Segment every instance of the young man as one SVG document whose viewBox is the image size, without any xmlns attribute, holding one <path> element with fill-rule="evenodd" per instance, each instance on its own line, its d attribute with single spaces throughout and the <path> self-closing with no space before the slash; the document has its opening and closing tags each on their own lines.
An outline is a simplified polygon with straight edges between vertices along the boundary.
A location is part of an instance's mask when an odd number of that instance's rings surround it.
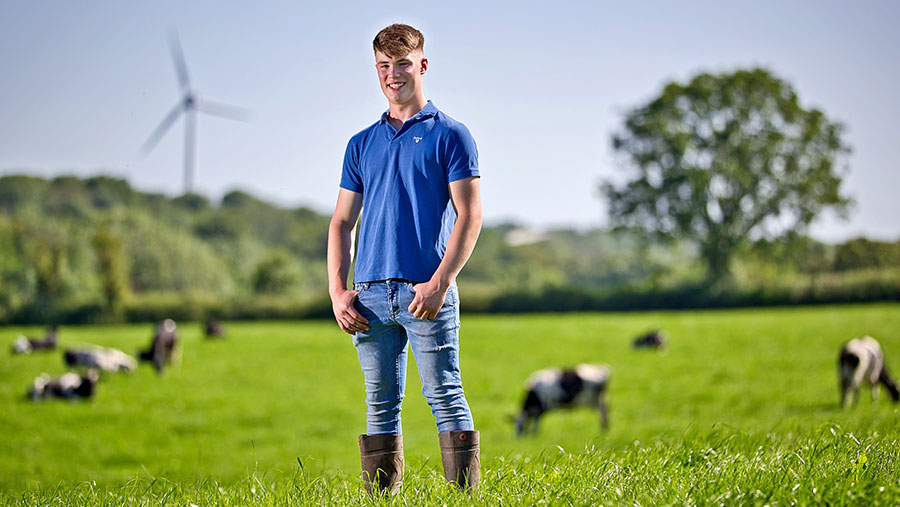
<svg viewBox="0 0 900 507">
<path fill-rule="evenodd" d="M 329 227 L 328 256 L 329 290 L 338 327 L 352 335 L 366 383 L 367 431 L 359 439 L 365 489 L 396 491 L 402 481 L 403 457 L 400 416 L 407 364 L 407 343 L 413 350 L 423 385 L 423 392 L 436 419 L 445 478 L 462 488 L 476 488 L 480 475 L 479 439 L 461 383 L 458 356 L 459 302 L 455 279 L 473 250 L 481 228 L 479 172 L 475 142 L 465 126 L 442 113 L 424 96 L 423 78 L 429 63 L 423 52 L 424 36 L 413 27 L 396 23 L 381 30 L 373 41 L 377 77 L 390 106 L 376 123 L 352 137 L 346 151 L 337 205 Z M 351 233 L 363 209 L 354 269 L 354 289 L 345 287 L 351 263 Z"/>
</svg>

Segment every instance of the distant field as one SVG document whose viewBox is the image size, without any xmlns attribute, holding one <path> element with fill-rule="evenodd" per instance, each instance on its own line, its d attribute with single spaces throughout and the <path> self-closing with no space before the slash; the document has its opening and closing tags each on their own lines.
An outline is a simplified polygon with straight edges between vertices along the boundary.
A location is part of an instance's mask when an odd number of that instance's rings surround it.
<svg viewBox="0 0 900 507">
<path fill-rule="evenodd" d="M 849 412 L 839 411 L 835 364 L 842 341 L 869 333 L 882 342 L 892 371 L 900 375 L 900 304 L 684 312 L 463 316 L 462 341 L 463 380 L 483 442 L 484 488 L 471 499 L 443 490 L 437 475 L 440 463 L 434 424 L 412 362 L 403 412 L 408 477 L 403 498 L 413 503 L 535 504 L 654 503 L 900 503 L 900 410 L 885 399 L 873 406 L 864 392 L 859 406 Z M 33 404 L 24 399 L 28 386 L 39 373 L 63 374 L 61 352 L 13 357 L 8 346 L 18 334 L 42 335 L 40 328 L 0 328 L 0 490 L 8 502 L 45 503 L 60 496 L 65 504 L 223 504 L 340 503 L 359 500 L 357 435 L 365 430 L 362 377 L 350 339 L 329 322 L 228 322 L 226 341 L 204 341 L 199 323 L 181 323 L 182 362 L 159 377 L 146 363 L 131 375 L 106 375 L 93 401 L 78 403 L 52 401 Z M 510 419 L 518 410 L 523 379 L 536 368 L 600 361 L 612 365 L 610 431 L 601 433 L 596 414 L 584 409 L 547 415 L 537 436 L 515 439 Z M 89 343 L 116 347 L 132 354 L 150 342 L 152 326 L 148 325 L 61 327 L 60 347 Z M 631 338 L 652 328 L 666 329 L 671 345 L 662 353 L 632 350 Z"/>
</svg>

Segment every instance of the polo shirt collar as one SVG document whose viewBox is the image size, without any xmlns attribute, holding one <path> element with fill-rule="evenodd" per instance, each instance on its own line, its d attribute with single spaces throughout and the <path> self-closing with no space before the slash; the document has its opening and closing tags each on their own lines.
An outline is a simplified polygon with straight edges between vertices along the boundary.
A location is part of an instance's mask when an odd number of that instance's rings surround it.
<svg viewBox="0 0 900 507">
<path fill-rule="evenodd" d="M 434 116 L 438 113 L 438 109 L 433 104 L 431 100 L 428 100 L 426 105 L 417 113 L 406 122 L 417 121 Z M 380 123 L 383 124 L 387 122 L 387 117 L 390 110 L 386 110 L 381 116 Z"/>
</svg>

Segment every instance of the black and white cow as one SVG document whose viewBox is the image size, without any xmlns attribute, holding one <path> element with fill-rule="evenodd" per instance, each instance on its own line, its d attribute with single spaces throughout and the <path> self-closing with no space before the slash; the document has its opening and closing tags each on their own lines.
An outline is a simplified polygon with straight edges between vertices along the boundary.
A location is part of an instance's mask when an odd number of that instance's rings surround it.
<svg viewBox="0 0 900 507">
<path fill-rule="evenodd" d="M 90 398 L 94 393 L 96 385 L 99 379 L 99 373 L 94 369 L 90 369 L 83 375 L 71 372 L 62 375 L 56 378 L 52 378 L 46 373 L 35 379 L 28 395 L 31 400 L 35 401 L 46 398 L 62 398 L 71 400 L 77 398 Z"/>
<path fill-rule="evenodd" d="M 579 364 L 573 368 L 565 369 L 550 368 L 537 371 L 530 375 L 525 383 L 526 394 L 522 409 L 516 421 L 516 435 L 522 435 L 530 427 L 532 434 L 537 432 L 539 418 L 548 411 L 559 408 L 589 407 L 599 409 L 601 426 L 604 430 L 608 428 L 608 411 L 605 398 L 611 373 L 610 366 L 597 364 Z"/>
<path fill-rule="evenodd" d="M 132 373 L 137 366 L 137 361 L 132 357 L 118 349 L 100 347 L 94 346 L 89 348 L 77 349 L 67 349 L 64 353 L 64 360 L 66 364 L 71 367 L 81 367 L 89 369 L 98 369 L 103 371 Z"/>
<path fill-rule="evenodd" d="M 171 319 L 166 319 L 157 325 L 154 337 L 148 349 L 139 353 L 139 359 L 145 361 L 151 361 L 156 369 L 157 373 L 161 373 L 165 365 L 171 362 L 173 354 L 178 340 L 176 330 L 176 323 Z"/>
<path fill-rule="evenodd" d="M 661 349 L 665 348 L 667 342 L 666 333 L 660 330 L 652 330 L 644 335 L 640 336 L 633 341 L 633 348 L 652 348 Z"/>
<path fill-rule="evenodd" d="M 865 385 L 870 388 L 873 401 L 877 399 L 878 383 L 884 384 L 892 401 L 897 402 L 900 398 L 898 387 L 886 370 L 882 348 L 877 340 L 869 336 L 865 336 L 861 338 L 855 338 L 846 343 L 841 349 L 838 362 L 839 383 L 842 407 L 847 408 L 857 401 L 859 388 Z"/>
<path fill-rule="evenodd" d="M 33 351 L 48 350 L 54 350 L 57 346 L 57 325 L 49 326 L 47 333 L 44 338 L 40 340 L 20 335 L 14 342 L 12 346 L 13 352 L 17 354 L 29 354 Z"/>
</svg>

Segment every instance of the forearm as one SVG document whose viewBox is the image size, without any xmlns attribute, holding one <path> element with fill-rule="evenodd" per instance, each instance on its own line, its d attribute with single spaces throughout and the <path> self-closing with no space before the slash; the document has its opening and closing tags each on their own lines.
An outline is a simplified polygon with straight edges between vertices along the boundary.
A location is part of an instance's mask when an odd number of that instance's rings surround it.
<svg viewBox="0 0 900 507">
<path fill-rule="evenodd" d="M 439 266 L 432 277 L 432 281 L 437 281 L 442 289 L 446 289 L 453 281 L 467 262 L 473 251 L 481 230 L 482 220 L 480 210 L 473 210 L 458 217 L 450 236 L 444 256 Z"/>
<path fill-rule="evenodd" d="M 349 334 L 368 330 L 368 320 L 360 314 L 353 306 L 358 294 L 355 290 L 347 290 L 346 284 L 351 262 L 351 240 L 354 221 L 352 223 L 349 219 L 333 218 L 329 228 L 327 255 L 327 264 L 329 284 L 329 294 L 332 301 L 332 307 L 337 323 L 342 330 Z"/>
<path fill-rule="evenodd" d="M 348 224 L 338 221 L 332 221 L 329 227 L 328 243 L 327 250 L 327 265 L 329 288 L 329 293 L 332 298 L 339 292 L 346 290 L 347 279 L 351 263 L 351 238 L 352 226 Z"/>
</svg>

